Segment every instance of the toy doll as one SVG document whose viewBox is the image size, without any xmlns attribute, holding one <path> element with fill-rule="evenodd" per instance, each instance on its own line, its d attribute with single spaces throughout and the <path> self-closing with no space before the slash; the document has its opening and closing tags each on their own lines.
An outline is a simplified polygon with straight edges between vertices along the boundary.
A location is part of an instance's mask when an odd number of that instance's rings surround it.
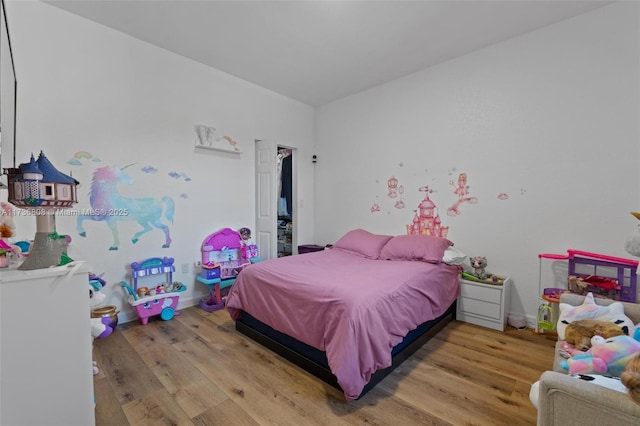
<svg viewBox="0 0 640 426">
<path fill-rule="evenodd" d="M 251 245 L 251 230 L 248 228 L 244 227 L 239 230 L 239 233 L 242 239 L 241 243 L 243 244 L 241 245 Z"/>
<path fill-rule="evenodd" d="M 248 260 L 255 258 L 258 256 L 257 246 L 252 243 L 251 238 L 251 229 L 244 227 L 238 231 L 242 239 L 241 242 L 241 247 L 242 255 L 243 259 Z"/>
</svg>

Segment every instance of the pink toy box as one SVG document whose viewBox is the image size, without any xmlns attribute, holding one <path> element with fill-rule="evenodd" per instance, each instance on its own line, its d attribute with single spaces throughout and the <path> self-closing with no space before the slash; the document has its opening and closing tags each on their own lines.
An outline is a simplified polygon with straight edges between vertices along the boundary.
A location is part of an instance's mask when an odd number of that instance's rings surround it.
<svg viewBox="0 0 640 426">
<path fill-rule="evenodd" d="M 147 324 L 150 316 L 160 315 L 163 320 L 169 320 L 180 313 L 176 311 L 179 300 L 180 292 L 185 291 L 186 287 L 183 283 L 172 281 L 172 275 L 175 270 L 174 259 L 166 257 L 162 258 L 157 257 L 155 258 L 150 258 L 141 262 L 132 262 L 130 266 L 132 270 L 132 287 L 125 282 L 120 282 L 121 286 L 127 290 L 129 294 L 127 299 L 130 305 L 133 306 L 138 316 L 143 324 Z M 148 283 L 147 286 L 142 286 L 140 282 L 141 278 L 152 277 L 150 276 L 164 275 L 165 281 L 161 282 Z"/>
</svg>

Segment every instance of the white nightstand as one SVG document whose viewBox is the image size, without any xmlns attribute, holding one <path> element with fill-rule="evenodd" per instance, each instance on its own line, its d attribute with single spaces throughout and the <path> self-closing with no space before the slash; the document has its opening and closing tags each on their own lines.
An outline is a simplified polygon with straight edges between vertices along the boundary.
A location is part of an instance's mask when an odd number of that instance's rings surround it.
<svg viewBox="0 0 640 426">
<path fill-rule="evenodd" d="M 463 279 L 460 280 L 461 293 L 458 299 L 456 317 L 459 320 L 494 329 L 504 331 L 507 321 L 507 316 L 509 312 L 511 279 L 506 277 L 502 285 L 498 285 L 486 284 Z"/>
</svg>

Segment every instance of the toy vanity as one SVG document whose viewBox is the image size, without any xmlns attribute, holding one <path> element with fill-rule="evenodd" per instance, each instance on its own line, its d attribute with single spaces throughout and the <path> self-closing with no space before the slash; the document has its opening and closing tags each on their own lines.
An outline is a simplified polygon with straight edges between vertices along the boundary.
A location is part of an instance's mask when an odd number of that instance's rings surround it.
<svg viewBox="0 0 640 426">
<path fill-rule="evenodd" d="M 134 262 L 130 263 L 131 271 L 132 286 L 123 281 L 119 284 L 129 292 L 127 301 L 134 308 L 143 325 L 148 323 L 149 317 L 159 315 L 164 320 L 169 320 L 180 313 L 176 311 L 180 293 L 186 290 L 186 286 L 179 282 L 173 282 L 172 278 L 175 271 L 174 259 L 166 257 L 161 258 L 157 257 L 147 259 L 141 262 Z M 159 282 L 152 278 L 165 278 Z M 141 278 L 145 278 L 143 287 Z"/>
<path fill-rule="evenodd" d="M 223 309 L 226 299 L 222 296 L 221 289 L 231 286 L 242 269 L 248 265 L 259 261 L 257 246 L 246 242 L 250 236 L 250 231 L 246 228 L 241 229 L 249 232 L 249 236 L 243 235 L 236 231 L 229 228 L 224 228 L 206 237 L 201 246 L 202 258 L 201 270 L 196 280 L 208 287 L 210 294 L 209 298 L 200 302 L 199 306 L 208 312 Z"/>
</svg>

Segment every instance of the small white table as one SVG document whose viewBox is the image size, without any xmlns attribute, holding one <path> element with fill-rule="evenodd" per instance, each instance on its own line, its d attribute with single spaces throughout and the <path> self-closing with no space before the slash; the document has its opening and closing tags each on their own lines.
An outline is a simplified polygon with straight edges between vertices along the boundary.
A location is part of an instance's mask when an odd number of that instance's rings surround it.
<svg viewBox="0 0 640 426">
<path fill-rule="evenodd" d="M 501 285 L 488 284 L 462 279 L 460 281 L 461 293 L 458 299 L 456 317 L 459 320 L 466 322 L 501 331 L 505 329 L 509 310 L 511 281 L 510 277 L 506 277 Z"/>
</svg>

